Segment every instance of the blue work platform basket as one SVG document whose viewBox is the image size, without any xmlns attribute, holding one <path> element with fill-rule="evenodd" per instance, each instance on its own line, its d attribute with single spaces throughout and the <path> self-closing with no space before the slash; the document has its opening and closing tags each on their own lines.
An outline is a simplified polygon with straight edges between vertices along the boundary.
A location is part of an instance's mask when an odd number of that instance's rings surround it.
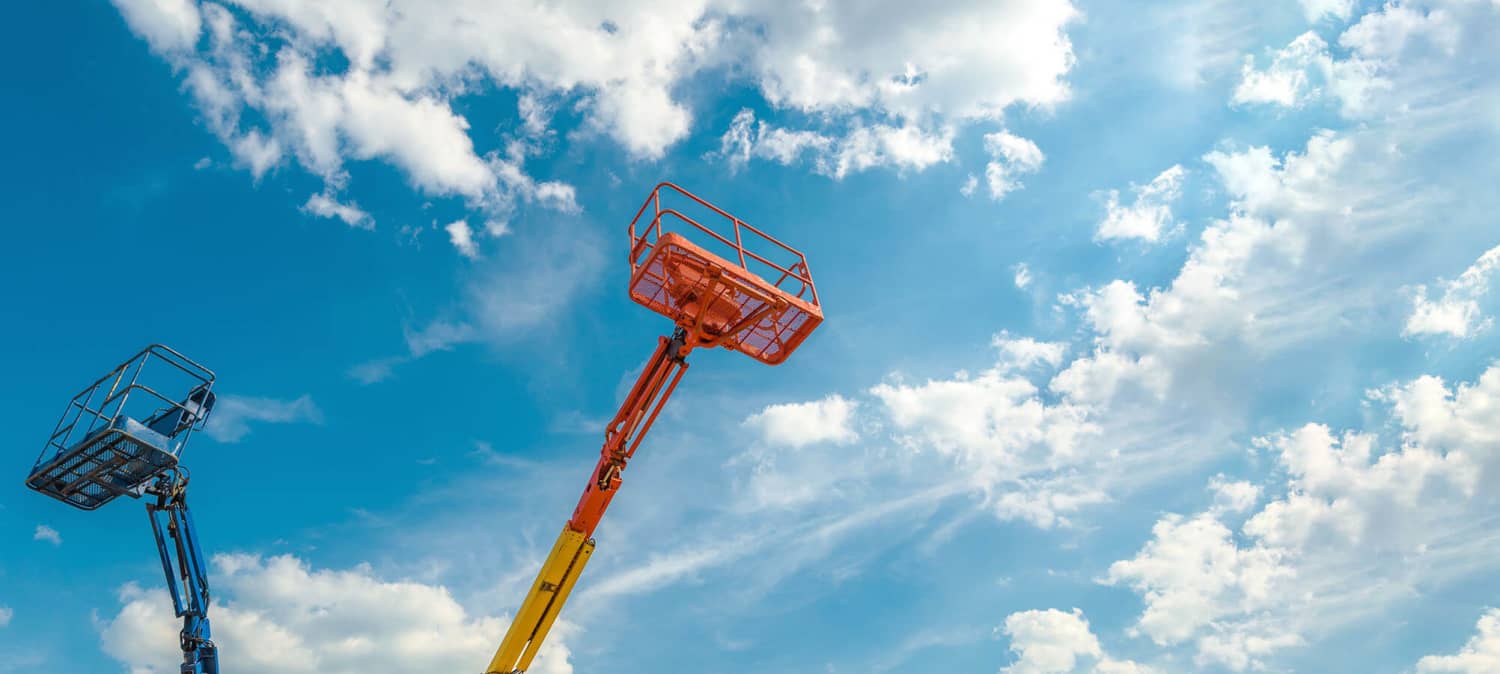
<svg viewBox="0 0 1500 674">
<path fill-rule="evenodd" d="M 214 373 L 166 346 L 155 344 L 143 349 L 73 397 L 25 481 L 29 488 L 83 510 L 94 510 L 120 496 L 139 497 L 152 479 L 176 468 L 189 436 L 204 425 L 214 405 Z M 184 392 L 178 398 L 169 392 Z"/>
</svg>

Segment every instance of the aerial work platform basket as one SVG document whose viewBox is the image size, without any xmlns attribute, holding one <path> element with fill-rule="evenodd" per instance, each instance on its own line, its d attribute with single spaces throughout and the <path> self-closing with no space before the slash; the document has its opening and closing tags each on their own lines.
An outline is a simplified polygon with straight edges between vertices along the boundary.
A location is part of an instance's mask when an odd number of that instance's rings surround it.
<svg viewBox="0 0 1500 674">
<path fill-rule="evenodd" d="M 781 364 L 824 319 L 806 258 L 796 250 L 674 184 L 665 181 L 654 188 L 630 224 L 631 297 L 635 301 L 670 318 L 695 340 L 688 346 L 720 347 L 744 353 L 766 364 Z"/>
<path fill-rule="evenodd" d="M 120 496 L 139 497 L 153 478 L 175 469 L 188 437 L 205 423 L 214 404 L 214 373 L 166 346 L 152 345 L 134 355 L 73 397 L 37 459 L 25 483 L 29 488 L 83 510 L 94 510 Z M 161 391 L 187 391 L 181 398 L 170 397 Z"/>
</svg>

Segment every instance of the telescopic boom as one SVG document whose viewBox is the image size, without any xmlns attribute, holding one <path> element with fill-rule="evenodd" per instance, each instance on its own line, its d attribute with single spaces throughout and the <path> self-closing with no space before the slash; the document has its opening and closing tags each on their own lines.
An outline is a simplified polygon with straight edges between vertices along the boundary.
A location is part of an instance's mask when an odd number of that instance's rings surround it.
<svg viewBox="0 0 1500 674">
<path fill-rule="evenodd" d="M 671 338 L 661 337 L 657 350 L 640 375 L 630 393 L 607 428 L 599 461 L 570 519 L 560 534 L 487 670 L 487 674 L 523 672 L 530 666 L 595 547 L 592 534 L 621 484 L 624 469 L 687 369 L 685 357 L 691 346 L 685 344 L 686 332 L 679 328 Z"/>
</svg>

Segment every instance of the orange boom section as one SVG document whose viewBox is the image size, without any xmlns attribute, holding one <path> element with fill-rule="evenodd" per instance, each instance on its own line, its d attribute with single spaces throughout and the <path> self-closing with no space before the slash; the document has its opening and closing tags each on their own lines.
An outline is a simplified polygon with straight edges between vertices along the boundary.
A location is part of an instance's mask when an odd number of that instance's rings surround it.
<svg viewBox="0 0 1500 674">
<path fill-rule="evenodd" d="M 794 249 L 672 183 L 657 184 L 630 224 L 632 277 L 629 291 L 633 300 L 670 318 L 692 336 L 688 347 L 717 346 L 740 352 L 767 364 L 781 364 L 824 319 L 805 256 Z"/>
</svg>

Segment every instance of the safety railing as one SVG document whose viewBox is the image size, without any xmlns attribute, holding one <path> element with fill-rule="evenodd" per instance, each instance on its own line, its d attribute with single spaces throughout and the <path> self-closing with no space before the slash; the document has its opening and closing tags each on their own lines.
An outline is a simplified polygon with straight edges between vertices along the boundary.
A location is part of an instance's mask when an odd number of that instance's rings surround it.
<svg viewBox="0 0 1500 674">
<path fill-rule="evenodd" d="M 820 305 L 816 289 L 805 256 L 799 251 L 705 200 L 670 182 L 662 182 L 655 186 L 628 226 L 631 240 L 630 262 L 633 275 L 648 257 L 664 231 L 677 231 L 675 224 L 706 235 L 721 246 L 721 251 L 710 251 L 727 260 L 736 260 L 742 269 L 763 279 L 785 294 L 816 306 Z M 712 215 L 718 222 L 719 228 L 727 230 L 733 239 L 683 211 L 694 210 L 705 221 Z M 685 199 L 687 203 L 680 207 L 672 201 L 677 198 Z M 664 205 L 663 191 L 668 194 Z M 695 242 L 703 245 L 700 236 Z M 649 211 L 650 217 L 642 223 Z M 753 244 L 747 246 L 747 237 Z M 756 251 L 766 250 L 766 255 Z M 670 224 L 664 228 L 664 221 Z"/>
<path fill-rule="evenodd" d="M 169 450 L 175 456 L 194 430 L 201 429 L 207 420 L 209 408 L 193 403 L 210 398 L 214 373 L 165 345 L 153 344 L 143 349 L 86 387 L 71 399 L 36 461 L 33 470 L 69 450 L 94 433 L 112 426 L 123 414 L 175 440 Z M 157 389 L 188 392 L 181 399 L 173 398 Z"/>
</svg>

